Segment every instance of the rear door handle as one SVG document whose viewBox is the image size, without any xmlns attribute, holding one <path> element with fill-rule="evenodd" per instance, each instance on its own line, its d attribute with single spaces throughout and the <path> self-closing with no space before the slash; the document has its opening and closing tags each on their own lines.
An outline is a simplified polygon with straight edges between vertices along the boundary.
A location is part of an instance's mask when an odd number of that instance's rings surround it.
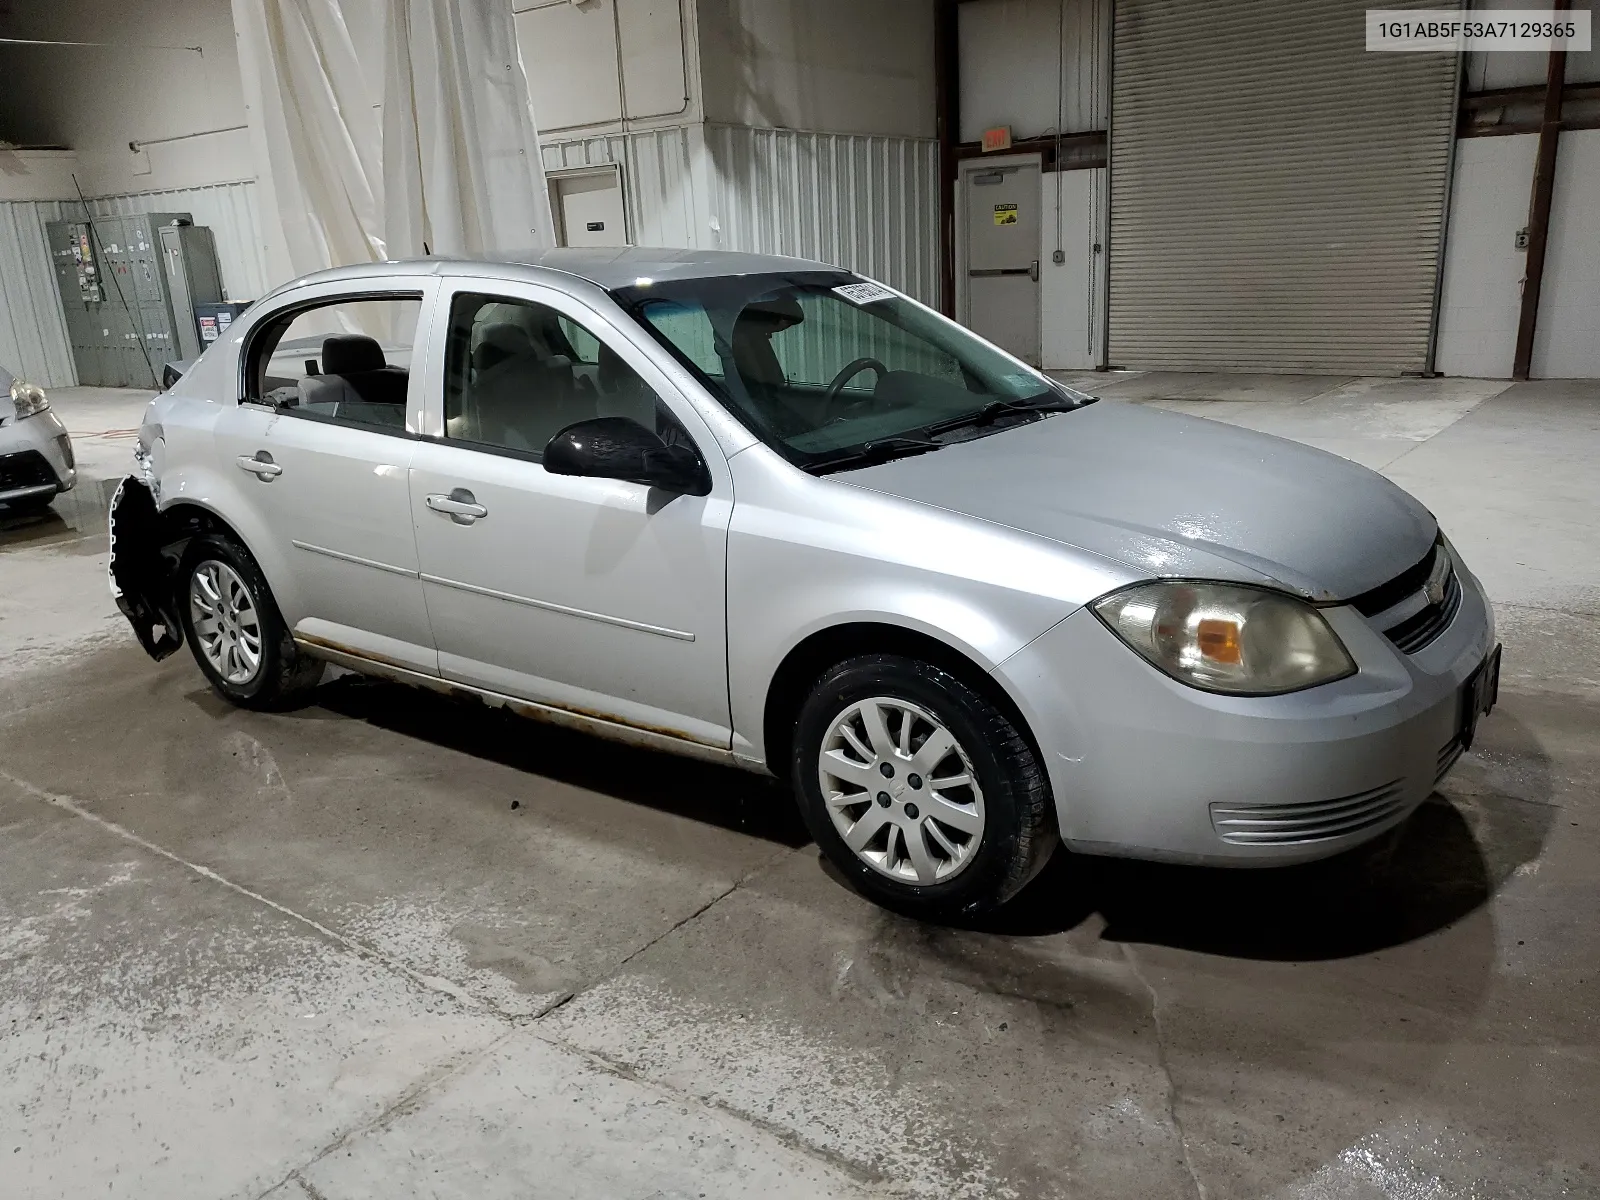
<svg viewBox="0 0 1600 1200">
<path fill-rule="evenodd" d="M 456 524 L 469 525 L 479 519 L 487 516 L 487 508 L 477 502 L 472 492 L 464 488 L 455 488 L 448 494 L 427 494 L 424 501 L 431 510 L 449 515 Z"/>
<path fill-rule="evenodd" d="M 259 450 L 254 456 L 239 455 L 236 460 L 239 467 L 254 474 L 263 482 L 268 482 L 282 474 L 283 468 L 274 462 L 270 453 Z"/>
</svg>

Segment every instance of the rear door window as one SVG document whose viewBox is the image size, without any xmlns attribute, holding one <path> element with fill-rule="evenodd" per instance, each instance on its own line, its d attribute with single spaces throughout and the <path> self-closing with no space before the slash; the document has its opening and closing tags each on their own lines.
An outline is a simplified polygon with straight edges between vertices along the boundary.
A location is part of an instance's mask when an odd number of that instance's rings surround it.
<svg viewBox="0 0 1600 1200">
<path fill-rule="evenodd" d="M 421 306 L 420 295 L 399 295 L 332 301 L 294 311 L 264 326 L 251 343 L 246 400 L 271 406 L 288 415 L 397 432 L 406 431 L 409 384 Z"/>
</svg>

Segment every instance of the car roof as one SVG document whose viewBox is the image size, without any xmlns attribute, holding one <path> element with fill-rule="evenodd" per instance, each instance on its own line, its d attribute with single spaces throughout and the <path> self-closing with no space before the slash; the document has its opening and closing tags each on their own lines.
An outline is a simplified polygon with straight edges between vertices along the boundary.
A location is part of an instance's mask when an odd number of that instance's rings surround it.
<svg viewBox="0 0 1600 1200">
<path fill-rule="evenodd" d="M 310 274 L 295 281 L 296 285 L 338 280 L 370 280 L 397 273 L 420 273 L 477 276 L 518 275 L 520 268 L 557 272 L 586 280 L 607 289 L 631 285 L 642 279 L 682 279 L 805 271 L 838 271 L 842 268 L 813 260 L 784 256 L 716 250 L 637 247 L 593 248 L 566 247 L 490 252 L 475 256 L 444 256 L 354 265 Z"/>
</svg>

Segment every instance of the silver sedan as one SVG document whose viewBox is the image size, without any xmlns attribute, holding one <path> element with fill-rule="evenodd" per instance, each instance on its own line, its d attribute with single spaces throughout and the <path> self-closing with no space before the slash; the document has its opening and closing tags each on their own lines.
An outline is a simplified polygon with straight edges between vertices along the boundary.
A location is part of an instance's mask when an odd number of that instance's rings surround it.
<svg viewBox="0 0 1600 1200">
<path fill-rule="evenodd" d="M 0 366 L 0 512 L 24 512 L 46 508 L 56 495 L 75 486 L 76 479 L 75 457 L 69 433 L 52 410 L 44 390 L 13 376 L 4 366 Z"/>
<path fill-rule="evenodd" d="M 1378 475 L 1312 448 L 1222 425 L 1105 402 L 1060 385 L 896 290 L 819 262 L 712 252 L 629 249 L 380 264 L 307 276 L 257 303 L 149 411 L 139 437 L 139 467 L 112 503 L 112 586 L 146 649 L 159 658 L 187 641 L 211 686 L 238 705 L 275 708 L 304 696 L 327 664 L 472 695 L 520 713 L 788 779 L 819 845 L 865 894 L 926 916 L 986 908 L 1015 895 L 1063 841 L 1071 850 L 1236 865 L 1289 863 L 1339 853 L 1402 823 L 1461 753 L 1496 696 L 1498 650 L 1486 595 L 1423 506 Z"/>
</svg>

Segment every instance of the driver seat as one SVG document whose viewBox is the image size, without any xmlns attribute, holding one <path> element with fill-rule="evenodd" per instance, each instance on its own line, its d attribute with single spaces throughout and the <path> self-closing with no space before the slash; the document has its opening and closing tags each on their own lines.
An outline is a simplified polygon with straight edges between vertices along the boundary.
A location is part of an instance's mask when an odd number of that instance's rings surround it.
<svg viewBox="0 0 1600 1200">
<path fill-rule="evenodd" d="M 752 398 L 765 397 L 771 390 L 783 388 L 787 383 L 787 376 L 771 344 L 771 336 L 804 322 L 804 315 L 798 302 L 793 297 L 777 297 L 751 303 L 741 311 L 732 328 L 730 343 L 735 366 Z"/>
</svg>

